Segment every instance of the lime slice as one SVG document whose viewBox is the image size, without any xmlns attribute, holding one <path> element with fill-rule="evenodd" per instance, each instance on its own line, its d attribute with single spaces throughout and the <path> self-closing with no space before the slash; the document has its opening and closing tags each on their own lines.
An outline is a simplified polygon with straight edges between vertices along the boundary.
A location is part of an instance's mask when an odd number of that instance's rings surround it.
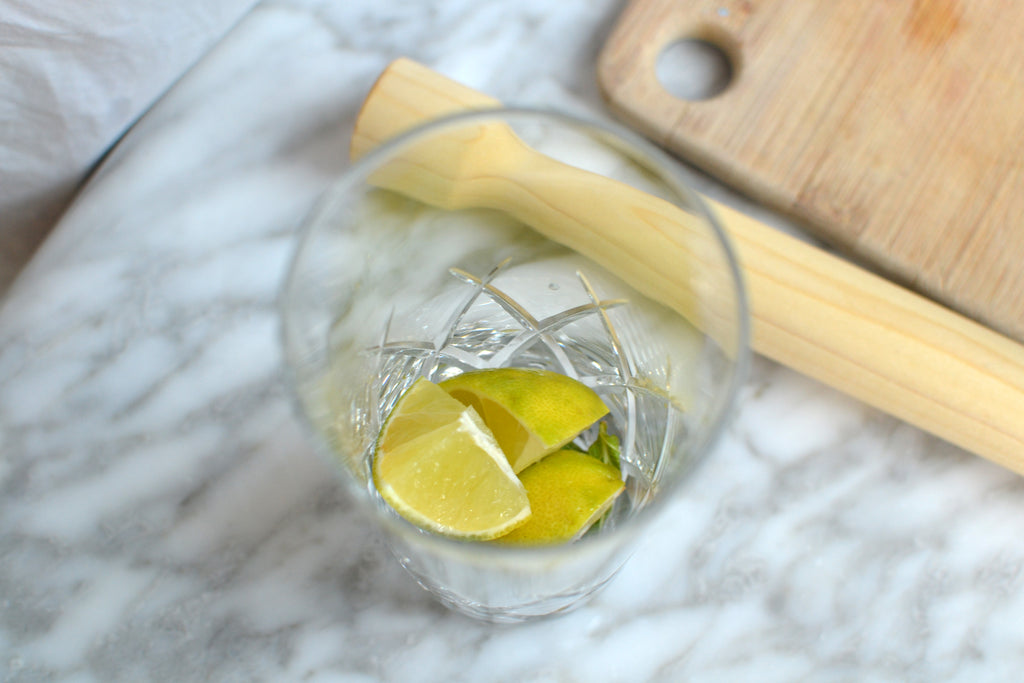
<svg viewBox="0 0 1024 683">
<path fill-rule="evenodd" d="M 515 368 L 501 368 L 467 372 L 441 382 L 439 386 L 463 404 L 473 407 L 491 430 L 516 474 L 546 455 L 559 449 L 607 413 L 608 409 L 593 390 L 576 380 L 553 371 Z"/>
<path fill-rule="evenodd" d="M 467 539 L 488 540 L 506 533 L 525 522 L 531 514 L 527 495 L 493 436 L 473 409 L 463 406 L 434 384 L 421 378 L 398 400 L 382 431 L 373 460 L 373 481 L 382 498 L 403 517 L 420 527 L 445 535 Z"/>
<path fill-rule="evenodd" d="M 578 451 L 563 449 L 545 457 L 519 474 L 529 498 L 532 514 L 526 523 L 494 541 L 500 543 L 525 544 L 551 544 L 569 542 L 579 537 L 610 508 L 616 498 L 625 488 L 617 468 Z"/>
</svg>

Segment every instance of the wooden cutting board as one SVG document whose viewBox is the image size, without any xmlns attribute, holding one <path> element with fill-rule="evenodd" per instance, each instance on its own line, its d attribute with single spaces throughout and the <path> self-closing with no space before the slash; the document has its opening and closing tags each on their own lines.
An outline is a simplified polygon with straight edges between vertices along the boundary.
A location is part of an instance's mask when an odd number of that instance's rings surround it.
<svg viewBox="0 0 1024 683">
<path fill-rule="evenodd" d="M 771 0 L 631 0 L 599 55 L 598 76 L 609 106 L 630 125 L 662 145 L 755 198 L 805 223 L 810 230 L 869 267 L 1017 340 L 1024 341 L 1024 3 L 999 0 L 830 0 L 822 2 Z M 709 100 L 689 102 L 672 97 L 658 82 L 655 63 L 665 47 L 685 37 L 704 40 L 720 47 L 733 64 L 733 78 L 727 90 Z"/>
</svg>

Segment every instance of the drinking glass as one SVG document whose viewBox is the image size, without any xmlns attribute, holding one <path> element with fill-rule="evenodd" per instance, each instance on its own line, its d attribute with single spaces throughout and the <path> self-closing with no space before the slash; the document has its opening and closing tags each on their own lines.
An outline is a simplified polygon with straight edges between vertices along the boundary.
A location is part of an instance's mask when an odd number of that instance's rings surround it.
<svg viewBox="0 0 1024 683">
<path fill-rule="evenodd" d="M 420 584 L 450 608 L 481 619 L 508 623 L 572 609 L 614 577 L 655 515 L 681 492 L 694 467 L 706 456 L 730 414 L 747 360 L 747 311 L 739 270 L 726 236 L 666 156 L 640 138 L 613 126 L 558 113 L 508 108 L 449 115 L 390 140 L 351 165 L 305 221 L 281 297 L 282 327 L 286 361 L 299 412 L 317 445 L 335 465 L 341 481 L 369 512 L 399 562 Z M 621 444 L 620 467 L 627 488 L 598 527 L 568 544 L 524 547 L 457 540 L 419 529 L 395 513 L 375 491 L 371 471 L 375 442 L 383 422 L 401 394 L 420 376 L 439 382 L 464 371 L 492 367 L 548 368 L 575 378 L 594 389 L 609 407 L 608 425 Z M 480 206 L 438 206 L 418 200 L 416 188 L 388 189 L 387 173 L 442 136 L 469 138 L 492 123 L 509 128 L 530 148 L 580 173 L 573 189 L 587 204 L 588 179 L 600 176 L 666 202 L 688 221 L 692 246 L 678 264 L 671 293 L 662 292 L 668 285 L 643 282 L 643 254 L 622 254 L 635 264 L 620 271 L 616 258 L 601 265 L 585 255 L 589 243 L 555 242 L 515 215 L 516 198 L 496 203 L 514 210 Z M 685 316 L 654 298 L 686 301 Z M 595 436 L 595 427 L 578 438 L 584 448 Z"/>
</svg>

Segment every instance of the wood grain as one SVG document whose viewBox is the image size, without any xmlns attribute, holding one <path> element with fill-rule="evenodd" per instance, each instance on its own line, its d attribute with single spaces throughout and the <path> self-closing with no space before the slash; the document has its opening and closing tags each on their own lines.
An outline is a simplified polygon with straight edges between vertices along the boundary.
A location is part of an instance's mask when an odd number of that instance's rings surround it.
<svg viewBox="0 0 1024 683">
<path fill-rule="evenodd" d="M 1024 4 L 992 0 L 837 0 L 833 2 L 784 2 L 780 0 L 633 0 L 622 14 L 599 57 L 598 76 L 609 105 L 634 128 L 748 194 L 804 222 L 813 231 L 864 264 L 1019 341 L 1024 341 L 1024 39 Z M 688 36 L 718 43 L 734 62 L 735 79 L 725 92 L 707 101 L 687 102 L 674 98 L 656 81 L 655 66 L 663 47 Z"/>
</svg>

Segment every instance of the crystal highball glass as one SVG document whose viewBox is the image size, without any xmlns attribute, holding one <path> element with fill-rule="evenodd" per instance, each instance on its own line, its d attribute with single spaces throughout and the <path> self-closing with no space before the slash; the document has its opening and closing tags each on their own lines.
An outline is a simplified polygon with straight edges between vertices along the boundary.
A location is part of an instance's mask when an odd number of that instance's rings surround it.
<svg viewBox="0 0 1024 683">
<path fill-rule="evenodd" d="M 516 109 L 500 109 L 442 117 L 390 141 L 351 165 L 305 221 L 281 297 L 282 328 L 286 362 L 298 409 L 318 446 L 335 465 L 342 482 L 371 515 L 397 559 L 419 583 L 450 608 L 490 621 L 515 621 L 561 612 L 576 606 L 615 576 L 652 518 L 683 488 L 695 465 L 705 457 L 730 414 L 747 359 L 747 310 L 738 267 L 725 235 L 664 153 L 620 128 L 557 113 Z M 520 547 L 454 540 L 421 530 L 394 513 L 374 491 L 370 466 L 380 426 L 402 392 L 419 376 L 439 381 L 467 370 L 503 366 L 547 368 L 575 377 L 595 390 L 609 407 L 608 423 L 621 442 L 621 469 L 627 487 L 597 531 L 567 545 Z M 461 133 L 495 123 L 510 127 L 526 144 L 559 162 L 627 185 L 672 203 L 702 235 L 687 261 L 678 263 L 677 285 L 690 302 L 687 318 L 643 294 L 615 274 L 572 249 L 544 237 L 505 211 L 475 207 L 441 208 L 380 186 L 378 173 L 433 137 Z"/>
</svg>

